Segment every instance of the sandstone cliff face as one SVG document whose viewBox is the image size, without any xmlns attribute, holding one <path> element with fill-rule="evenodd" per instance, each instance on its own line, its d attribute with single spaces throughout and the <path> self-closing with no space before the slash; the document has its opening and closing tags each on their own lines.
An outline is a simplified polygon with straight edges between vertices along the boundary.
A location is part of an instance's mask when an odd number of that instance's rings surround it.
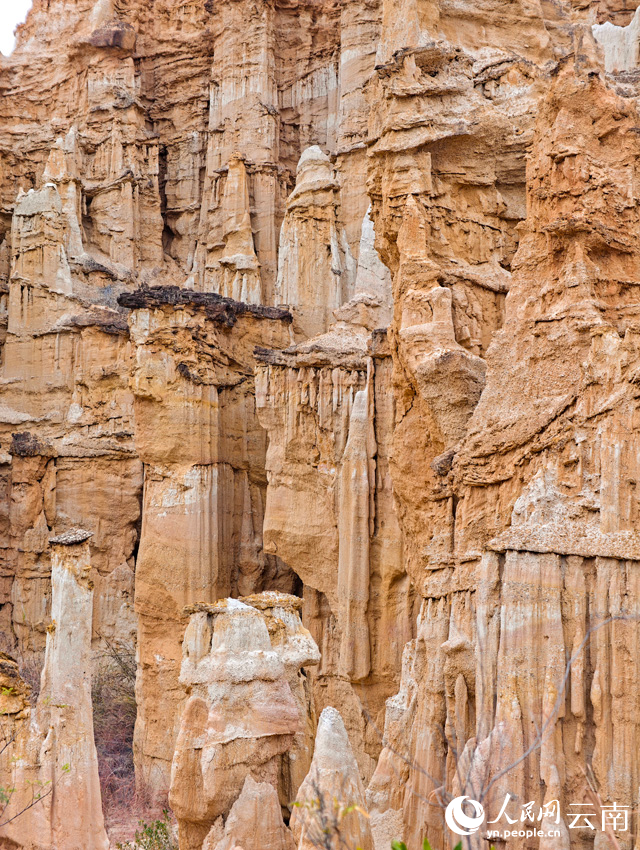
<svg viewBox="0 0 640 850">
<path fill-rule="evenodd" d="M 421 468 L 398 446 L 393 477 L 407 540 L 425 542 L 420 562 L 410 550 L 408 567 L 424 596 L 416 641 L 406 653 L 401 694 L 388 704 L 386 735 L 389 740 L 370 787 L 370 802 L 382 812 L 401 811 L 409 839 L 418 841 L 423 819 L 438 841 L 440 814 L 424 802 L 441 787 L 483 799 L 498 811 L 507 791 L 520 803 L 560 798 L 565 808 L 583 793 L 585 762 L 593 765 L 603 797 L 632 796 L 611 756 L 618 735 L 613 680 L 603 686 L 597 647 L 617 641 L 606 629 L 635 628 L 629 624 L 599 627 L 608 617 L 635 618 L 610 602 L 604 586 L 627 572 L 621 561 L 634 557 L 633 548 L 612 550 L 609 535 L 621 532 L 629 510 L 618 501 L 617 474 L 599 451 L 623 452 L 632 430 L 627 424 L 621 444 L 605 423 L 608 407 L 586 401 L 600 382 L 600 333 L 624 346 L 630 335 L 620 314 L 607 313 L 607 295 L 622 305 L 624 283 L 635 279 L 635 256 L 618 243 L 618 233 L 634 232 L 635 202 L 627 199 L 635 167 L 634 141 L 613 141 L 629 110 L 591 69 L 597 64 L 587 36 L 575 29 L 576 56 L 563 60 L 545 85 L 550 90 L 527 115 L 516 115 L 506 100 L 513 70 L 504 79 L 502 93 L 484 84 L 474 129 L 463 134 L 481 150 L 491 137 L 500 171 L 512 156 L 512 175 L 493 170 L 486 155 L 480 182 L 469 165 L 462 173 L 475 188 L 470 198 L 518 196 L 519 144 L 531 130 L 530 118 L 538 115 L 526 174 L 527 219 L 517 236 L 518 250 L 504 206 L 494 208 L 505 222 L 468 249 L 469 226 L 441 225 L 442 167 L 464 141 L 445 123 L 422 180 L 406 185 L 392 206 L 384 184 L 391 154 L 380 150 L 397 142 L 401 131 L 383 126 L 374 168 L 381 185 L 376 224 L 387 240 L 394 277 L 394 357 L 403 377 L 396 382 L 400 399 L 412 393 L 394 438 L 405 443 L 421 416 L 429 439 Z M 392 68 L 381 86 L 405 85 L 412 58 L 436 49 L 419 43 Z M 462 324 L 463 309 L 490 332 L 490 345 L 472 344 Z M 496 294 L 509 288 L 507 299 L 494 301 L 496 322 L 469 293 L 488 286 Z M 572 413 L 586 404 L 600 422 L 588 435 L 577 436 Z M 417 476 L 434 487 L 423 508 L 430 521 L 418 529 Z M 451 286 L 447 263 L 464 242 L 467 268 Z M 533 68 L 529 83 L 521 86 L 521 98 L 534 97 L 541 84 Z M 390 91 L 390 112 L 406 107 L 398 89 Z M 490 208 L 485 200 L 473 210 L 477 229 Z M 599 467 L 593 478 L 580 459 L 583 450 Z M 424 72 L 420 66 L 411 79 L 417 88 Z M 475 361 L 460 352 L 460 345 L 475 353 Z M 491 778 L 504 771 L 501 782 L 491 788 Z M 565 664 L 575 654 L 567 684 Z M 607 732 L 597 730 L 605 710 Z M 594 596 L 588 601 L 592 563 Z M 569 846 L 567 834 L 552 846 Z M 452 60 L 439 60 L 450 75 Z M 625 756 L 625 776 L 634 760 Z"/>
<path fill-rule="evenodd" d="M 469 794 L 495 816 L 508 792 L 513 805 L 583 802 L 589 770 L 604 804 L 628 806 L 633 815 L 619 846 L 631 850 L 638 839 L 637 668 L 640 545 L 637 538 L 638 206 L 637 77 L 640 31 L 637 0 L 351 0 L 186 0 L 35 0 L 13 56 L 0 59 L 0 477 L 2 484 L 0 614 L 3 650 L 42 659 L 56 586 L 54 534 L 87 527 L 94 586 L 83 601 L 83 658 L 106 641 L 136 644 L 138 657 L 135 756 L 139 786 L 170 795 L 185 848 L 227 849 L 257 841 L 289 850 L 294 839 L 280 816 L 300 792 L 292 833 L 305 844 L 300 812 L 314 812 L 314 787 L 334 797 L 341 782 L 369 817 L 353 820 L 350 836 L 366 848 L 402 837 L 410 846 L 446 846 L 443 808 L 452 795 Z M 7 714 L 22 746 L 32 739 L 25 689 L 8 659 L 5 674 L 17 685 Z M 568 849 L 569 831 L 513 841 L 522 850 Z M 83 739 L 90 740 L 86 675 L 82 681 Z M 572 832 L 571 847 L 592 846 L 589 835 Z M 95 782 L 90 746 L 80 760 Z M 263 811 L 268 825 L 262 837 L 255 822 Z M 66 718 L 48 722 L 55 736 Z"/>
<path fill-rule="evenodd" d="M 175 555 L 190 564 L 166 611 L 170 619 L 187 603 L 271 588 L 291 591 L 295 578 L 261 550 L 265 437 L 252 412 L 252 347 L 284 347 L 291 342 L 285 320 L 280 331 L 256 332 L 261 320 L 248 318 L 244 355 L 234 342 L 218 377 L 189 377 L 202 351 L 170 358 L 168 377 L 181 411 L 189 386 L 195 387 L 186 419 L 170 404 L 163 382 L 148 397 L 142 344 L 158 364 L 166 359 L 135 331 L 131 334 L 116 298 L 147 282 L 226 296 L 259 305 L 275 305 L 279 233 L 301 152 L 314 143 L 342 160 L 335 172 L 332 211 L 338 247 L 353 276 L 331 304 L 318 303 L 323 317 L 351 295 L 368 199 L 364 185 L 366 117 L 364 90 L 373 67 L 378 18 L 375 6 L 360 2 L 342 10 L 334 4 L 183 4 L 178 11 L 173 3 L 71 2 L 35 3 L 12 58 L 2 59 L 0 272 L 4 281 L 2 459 L 4 493 L 2 620 L 8 650 L 42 654 L 50 600 L 49 533 L 78 525 L 92 529 L 92 560 L 97 569 L 94 638 L 134 643 L 137 626 L 133 610 L 133 572 L 139 559 L 137 596 L 141 630 L 152 632 L 153 610 L 163 609 L 157 641 L 169 641 L 161 652 L 142 653 L 139 691 L 145 692 L 148 666 L 172 670 L 160 691 L 176 702 L 181 630 L 171 641 L 162 624 L 165 600 L 149 603 L 142 578 L 167 539 L 180 539 Z M 148 731 L 142 696 L 137 748 L 147 781 L 166 790 L 178 719 Z M 210 430 L 218 391 L 223 394 L 221 427 L 224 445 L 211 451 L 204 445 L 218 440 Z M 170 501 L 179 528 L 153 522 L 154 512 L 163 513 L 162 499 Z M 150 335 L 161 348 L 174 332 L 151 322 Z M 195 446 L 187 435 L 202 417 L 202 445 Z M 303 309 L 310 294 L 292 291 L 292 307 Z"/>
</svg>

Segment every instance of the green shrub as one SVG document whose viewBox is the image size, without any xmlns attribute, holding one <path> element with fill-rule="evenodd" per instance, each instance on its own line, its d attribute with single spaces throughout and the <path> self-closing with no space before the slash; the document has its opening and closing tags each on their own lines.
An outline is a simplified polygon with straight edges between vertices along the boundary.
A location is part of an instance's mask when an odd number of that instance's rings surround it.
<svg viewBox="0 0 640 850">
<path fill-rule="evenodd" d="M 172 836 L 170 816 L 168 811 L 164 809 L 162 819 L 157 820 L 147 823 L 140 821 L 139 824 L 140 829 L 136 831 L 134 841 L 115 845 L 120 850 L 178 850 L 178 846 L 174 841 Z"/>
</svg>

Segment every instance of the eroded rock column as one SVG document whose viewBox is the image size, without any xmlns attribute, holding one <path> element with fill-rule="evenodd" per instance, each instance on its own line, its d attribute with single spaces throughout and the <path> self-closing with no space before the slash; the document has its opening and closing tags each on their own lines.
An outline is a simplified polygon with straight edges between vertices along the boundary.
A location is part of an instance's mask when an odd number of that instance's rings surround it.
<svg viewBox="0 0 640 850">
<path fill-rule="evenodd" d="M 5 835 L 20 846 L 42 850 L 108 850 L 109 845 L 103 819 L 97 757 L 93 732 L 93 713 L 91 695 L 91 650 L 93 587 L 88 540 L 92 534 L 81 530 L 74 530 L 52 539 L 52 619 L 49 628 L 39 697 L 21 757 L 16 759 L 13 778 L 16 790 L 10 804 L 17 812 L 39 792 L 43 798 L 5 828 Z"/>
<path fill-rule="evenodd" d="M 282 660 L 272 646 L 265 620 L 257 610 L 237 600 L 229 599 L 208 606 L 196 606 L 185 634 L 180 682 L 190 693 L 183 712 L 172 767 L 170 802 L 179 824 L 181 845 L 188 850 L 198 850 L 218 819 L 227 817 L 248 776 L 277 788 L 283 755 L 290 750 L 300 726 L 299 709 L 290 687 Z"/>
<path fill-rule="evenodd" d="M 637 757 L 628 743 L 637 725 L 629 713 L 638 678 L 638 663 L 628 648 L 637 640 L 639 550 L 635 526 L 637 507 L 636 391 L 630 387 L 638 364 L 637 299 L 625 282 L 638 279 L 638 257 L 633 236 L 639 229 L 637 204 L 627 195 L 637 173 L 636 106 L 608 84 L 585 45 L 583 53 L 564 60 L 539 110 L 527 172 L 527 216 L 514 257 L 504 325 L 481 354 L 486 363 L 486 381 L 476 405 L 459 418 L 448 449 L 441 423 L 455 424 L 453 397 L 442 394 L 446 420 L 433 402 L 425 403 L 429 492 L 421 504 L 432 514 L 420 573 L 417 548 L 410 550 L 409 570 L 424 581 L 417 642 L 407 650 L 401 690 L 387 705 L 386 747 L 368 791 L 375 815 L 392 819 L 401 813 L 407 843 L 419 841 L 425 823 L 432 843 L 447 839 L 441 812 L 450 797 L 465 793 L 481 801 L 493 819 L 510 793 L 509 817 L 519 819 L 531 800 L 537 814 L 544 805 L 558 799 L 564 820 L 554 837 L 546 820 L 540 848 L 590 847 L 588 834 L 568 831 L 573 804 L 589 804 L 585 772 L 591 769 L 604 804 L 629 807 L 629 831 L 617 837 L 624 850 L 636 845 Z M 414 369 L 402 325 L 419 299 L 404 284 L 420 266 L 440 279 L 443 271 L 432 268 L 438 240 L 424 200 L 406 198 L 399 233 L 400 262 L 394 279 L 400 310 L 396 362 L 420 385 L 421 368 Z M 417 509 L 409 455 L 393 469 L 406 538 L 417 544 L 423 532 L 416 522 L 409 533 L 407 521 Z M 420 435 L 413 418 L 425 395 L 416 392 L 416 401 L 397 426 L 396 439 Z M 453 297 L 454 336 L 462 346 Z M 600 830 L 593 845 L 600 850 L 608 843 Z M 444 296 L 435 286 L 425 293 L 427 300 Z M 514 847 L 538 846 L 518 837 Z"/>
<path fill-rule="evenodd" d="M 246 597 L 240 600 L 260 611 L 266 622 L 273 648 L 277 651 L 284 665 L 288 681 L 299 711 L 299 726 L 294 742 L 284 759 L 280 787 L 282 802 L 287 805 L 293 800 L 310 767 L 317 725 L 315 703 L 309 680 L 309 668 L 317 666 L 321 661 L 319 649 L 309 631 L 303 626 L 300 618 L 304 601 L 298 597 L 271 591 Z"/>
<path fill-rule="evenodd" d="M 293 311 L 295 332 L 306 338 L 325 332 L 332 322 L 333 311 L 338 308 L 353 295 L 356 265 L 351 253 L 343 226 L 339 218 L 339 186 L 329 157 L 316 145 L 304 151 L 298 163 L 296 185 L 287 202 L 287 210 L 281 231 L 275 294 L 276 303 L 285 305 Z"/>
<path fill-rule="evenodd" d="M 145 465 L 143 517 L 136 575 L 136 607 L 139 614 L 138 653 L 138 713 L 135 744 L 138 781 L 159 794 L 168 791 L 170 770 L 184 696 L 178 680 L 185 623 L 182 612 L 185 605 L 212 602 L 224 595 L 243 595 L 271 588 L 291 592 L 295 578 L 278 557 L 265 554 L 261 543 L 266 482 L 264 467 L 265 436 L 256 418 L 253 376 L 254 348 L 259 345 L 282 347 L 288 343 L 290 316 L 285 311 L 244 304 L 217 295 L 159 286 L 121 299 L 133 310 L 130 321 L 137 356 L 132 381 L 135 404 L 137 447 Z"/>
</svg>

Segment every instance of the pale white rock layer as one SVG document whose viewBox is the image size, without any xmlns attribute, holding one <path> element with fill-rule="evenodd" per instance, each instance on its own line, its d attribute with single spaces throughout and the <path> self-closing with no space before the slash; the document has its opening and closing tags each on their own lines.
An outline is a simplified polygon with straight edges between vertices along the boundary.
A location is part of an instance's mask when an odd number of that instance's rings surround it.
<svg viewBox="0 0 640 850">
<path fill-rule="evenodd" d="M 631 22 L 626 26 L 617 26 L 608 21 L 603 24 L 594 24 L 592 28 L 594 37 L 604 50 L 605 62 L 605 67 L 608 72 L 617 73 L 638 69 L 640 56 L 640 8 L 635 14 Z"/>
</svg>

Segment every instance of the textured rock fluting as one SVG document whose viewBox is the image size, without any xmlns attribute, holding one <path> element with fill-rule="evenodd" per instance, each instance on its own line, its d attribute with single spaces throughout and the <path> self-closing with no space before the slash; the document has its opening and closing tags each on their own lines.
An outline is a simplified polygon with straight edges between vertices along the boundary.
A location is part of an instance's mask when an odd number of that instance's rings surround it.
<svg viewBox="0 0 640 850">
<path fill-rule="evenodd" d="M 633 465 L 621 458 L 633 442 L 633 427 L 612 397 L 633 405 L 617 351 L 628 350 L 631 370 L 637 254 L 624 243 L 636 229 L 637 203 L 631 195 L 636 167 L 635 107 L 605 82 L 589 32 L 572 31 L 576 52 L 530 83 L 529 96 L 540 90 L 529 130 L 518 115 L 520 136 L 533 132 L 526 170 L 526 221 L 518 229 L 516 254 L 503 253 L 498 276 L 477 276 L 489 241 L 476 242 L 475 262 L 451 288 L 444 269 L 470 230 L 439 224 L 442 180 L 438 172 L 461 143 L 443 119 L 443 138 L 422 185 L 407 186 L 391 208 L 384 186 L 373 216 L 377 232 L 396 246 L 388 255 L 394 276 L 393 356 L 411 388 L 411 402 L 395 432 L 397 465 L 391 469 L 406 541 L 424 545 L 409 549 L 409 571 L 424 595 L 416 642 L 406 651 L 401 692 L 387 704 L 387 741 L 369 790 L 371 807 L 379 813 L 400 812 L 409 841 L 419 841 L 425 821 L 434 840 L 444 840 L 440 810 L 427 802 L 444 789 L 473 796 L 497 814 L 508 792 L 515 811 L 531 798 L 538 807 L 557 798 L 565 811 L 575 802 L 584 802 L 586 765 L 592 765 L 604 804 L 623 798 L 632 807 L 636 757 L 617 748 L 626 737 L 629 701 L 615 697 L 619 686 L 609 661 L 638 628 L 634 584 L 635 534 L 624 491 L 626 475 L 600 453 L 618 457 L 627 472 Z M 445 308 L 453 313 L 454 339 L 463 343 L 459 285 L 467 290 L 509 291 L 487 349 L 479 339 L 477 372 L 467 368 L 466 411 L 456 402 L 449 343 L 441 342 Z M 506 125 L 483 129 L 480 111 L 473 137 L 480 150 L 490 137 L 502 157 L 519 156 Z M 420 420 L 427 425 L 422 466 L 403 448 Z M 432 319 L 427 335 L 407 335 L 422 310 Z M 405 73 L 419 46 L 394 67 L 382 85 Z M 485 117 L 498 107 L 496 92 L 484 91 Z M 418 477 L 432 489 L 432 499 L 416 500 Z M 493 172 L 485 155 L 481 197 Z M 381 152 L 378 170 L 383 180 L 390 153 Z M 626 660 L 626 677 L 635 682 L 635 663 Z M 396 389 L 401 404 L 408 390 L 401 380 Z M 566 828 L 553 846 L 569 846 Z M 502 197 L 517 188 L 493 184 Z M 396 94 L 389 99 L 401 110 L 407 102 Z M 621 846 L 632 846 L 630 835 L 622 835 Z M 478 206 L 478 221 L 488 208 Z"/>
<path fill-rule="evenodd" d="M 267 555 L 262 549 L 262 524 L 266 486 L 265 463 L 266 438 L 256 419 L 253 370 L 256 345 L 287 346 L 291 317 L 286 311 L 239 303 L 216 295 L 171 287 L 153 287 L 122 295 L 120 299 L 129 309 L 130 334 L 134 355 L 131 365 L 131 387 L 136 424 L 136 448 L 144 467 L 143 517 L 136 566 L 135 600 L 138 617 L 138 709 L 135 744 L 139 774 L 158 792 L 168 790 L 170 769 L 184 696 L 178 682 L 184 627 L 183 606 L 272 589 L 290 591 L 296 582 L 293 572 L 276 556 Z"/>
<path fill-rule="evenodd" d="M 41 664 L 47 646 L 46 683 L 62 633 L 50 631 L 64 546 L 93 566 L 77 608 L 79 652 L 56 667 L 59 687 L 77 686 L 86 798 L 64 784 L 28 816 L 55 819 L 65 806 L 103 842 L 87 683 L 74 667 L 113 643 L 137 647 L 135 760 L 139 790 L 170 797 L 185 849 L 291 847 L 287 806 L 296 840 L 305 842 L 300 817 L 320 814 L 313 789 L 358 806 L 346 827 L 365 850 L 400 837 L 411 847 L 448 844 L 443 810 L 451 796 L 470 795 L 494 818 L 508 793 L 512 812 L 590 802 L 593 786 L 604 806 L 627 806 L 630 828 L 617 834 L 621 850 L 638 847 L 640 570 L 638 434 L 640 231 L 640 6 L 633 0 L 35 0 L 11 57 L 0 57 L 0 619 L 5 722 L 30 780 L 62 759 L 53 743 L 41 760 L 32 748 L 42 722 L 57 742 L 69 731 L 66 710 L 31 706 L 16 661 Z M 510 839 L 517 850 L 605 850 L 605 833 L 569 829 L 567 816 L 558 832 Z M 27 848 L 32 835 L 11 825 L 0 834 Z"/>
<path fill-rule="evenodd" d="M 303 616 L 323 653 L 318 671 L 310 671 L 320 706 L 339 702 L 349 728 L 356 732 L 354 746 L 363 774 L 370 776 L 381 744 L 370 722 L 379 715 L 385 698 L 394 690 L 403 645 L 411 636 L 412 591 L 402 561 L 403 545 L 389 480 L 389 452 L 393 418 L 393 401 L 388 391 L 391 365 L 385 334 L 374 333 L 379 305 L 372 299 L 354 299 L 338 313 L 351 321 L 339 320 L 329 332 L 281 352 L 259 350 L 256 377 L 257 414 L 269 437 L 266 465 L 269 480 L 264 521 L 265 550 L 277 554 L 298 573 L 304 584 Z"/>
</svg>

